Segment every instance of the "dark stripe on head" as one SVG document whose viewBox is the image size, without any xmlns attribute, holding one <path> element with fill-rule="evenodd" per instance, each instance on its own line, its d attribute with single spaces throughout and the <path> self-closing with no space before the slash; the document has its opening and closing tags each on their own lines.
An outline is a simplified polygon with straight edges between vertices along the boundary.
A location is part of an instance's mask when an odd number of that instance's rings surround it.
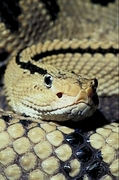
<svg viewBox="0 0 119 180">
<path fill-rule="evenodd" d="M 55 50 L 43 52 L 39 54 L 34 55 L 32 58 L 32 60 L 38 61 L 45 57 L 53 55 L 63 54 L 70 53 L 75 54 L 73 53 L 78 53 L 82 54 L 82 55 L 86 53 L 91 53 L 89 54 L 93 55 L 97 53 L 99 53 L 103 55 L 104 55 L 108 53 L 112 53 L 116 55 L 118 53 L 118 49 L 116 49 L 112 47 L 111 47 L 108 49 L 102 49 L 101 47 L 97 49 L 93 49 L 89 47 L 90 48 L 82 49 L 79 47 L 80 48 L 72 49 L 73 48 L 63 49 Z"/>
<path fill-rule="evenodd" d="M 34 74 L 36 72 L 42 75 L 43 75 L 47 74 L 47 70 L 46 70 L 35 65 L 30 62 L 31 61 L 25 62 L 21 62 L 20 59 L 20 53 L 18 53 L 16 57 L 16 64 L 17 62 L 18 66 L 19 64 L 22 69 L 26 69 L 30 71 L 31 74 Z"/>
</svg>

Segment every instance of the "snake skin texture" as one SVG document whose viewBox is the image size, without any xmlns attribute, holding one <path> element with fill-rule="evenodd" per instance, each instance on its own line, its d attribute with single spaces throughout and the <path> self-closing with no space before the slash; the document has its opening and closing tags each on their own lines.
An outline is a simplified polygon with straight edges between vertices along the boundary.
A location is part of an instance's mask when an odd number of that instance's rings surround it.
<svg viewBox="0 0 119 180">
<path fill-rule="evenodd" d="M 116 179 L 118 176 L 118 153 L 119 147 L 117 142 L 119 134 L 119 127 L 117 123 L 113 123 L 110 125 L 106 125 L 101 128 L 97 128 L 95 132 L 84 132 L 80 129 L 72 129 L 65 126 L 61 126 L 52 122 L 49 123 L 40 121 L 39 119 L 34 122 L 33 118 L 28 118 L 20 117 L 16 115 L 11 112 L 5 112 L 1 110 L 0 125 L 0 164 L 0 168 L 1 172 L 0 177 L 2 179 L 28 179 L 33 180 L 40 179 L 44 180 L 45 179 L 57 180 L 76 179 L 74 180 L 83 179 Z"/>
<path fill-rule="evenodd" d="M 6 0 L 0 2 L 0 108 L 0 180 L 88 180 L 118 180 L 119 176 L 119 115 L 118 111 L 119 107 L 118 80 L 118 41 L 118 1 L 106 1 L 102 4 L 98 1 L 94 1 L 87 0 L 84 2 L 81 0 L 55 0 L 51 1 L 35 0 L 11 0 L 10 2 Z M 3 75 L 8 61 L 19 52 L 26 47 L 40 42 L 42 53 L 45 52 L 42 61 L 46 62 L 50 61 L 51 64 L 56 64 L 60 67 L 90 76 L 94 76 L 99 79 L 99 87 L 98 91 L 100 104 L 98 109 L 93 116 L 80 122 L 47 122 L 17 114 L 10 109 L 7 104 L 3 87 Z M 63 51 L 58 51 L 54 54 L 46 52 L 51 51 L 54 53 L 54 50 L 61 49 Z M 50 46 L 46 48 L 45 43 L 49 42 Z M 69 44 L 71 39 L 73 45 Z M 54 39 L 60 39 L 55 41 Z"/>
</svg>

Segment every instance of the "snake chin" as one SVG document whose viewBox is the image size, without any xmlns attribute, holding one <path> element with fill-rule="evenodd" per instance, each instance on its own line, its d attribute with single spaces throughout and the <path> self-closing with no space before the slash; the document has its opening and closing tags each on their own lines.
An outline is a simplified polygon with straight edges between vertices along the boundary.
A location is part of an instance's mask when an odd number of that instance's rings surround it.
<svg viewBox="0 0 119 180">
<path fill-rule="evenodd" d="M 46 120 L 62 121 L 72 120 L 73 121 L 79 121 L 91 116 L 96 110 L 99 104 L 99 101 L 98 96 L 96 92 L 93 92 L 93 89 L 91 88 L 86 91 L 82 89 L 75 97 L 66 95 L 67 94 L 60 93 L 58 94 L 59 98 L 59 102 L 55 103 L 54 104 L 52 107 L 53 110 L 47 114 L 50 116 L 50 120 L 49 118 Z M 46 117 L 44 118 L 46 119 Z"/>
<path fill-rule="evenodd" d="M 40 106 L 29 101 L 29 98 L 22 100 L 17 104 L 13 104 L 11 105 L 16 112 L 21 114 L 25 114 L 25 115 L 43 120 L 50 121 L 66 121 L 70 120 L 75 121 L 79 121 L 84 119 L 92 115 L 96 110 L 98 106 L 99 100 L 98 101 L 98 96 L 96 92 L 93 93 L 92 88 L 88 88 L 88 91 L 81 89 L 77 95 L 78 96 L 72 96 L 59 92 L 59 93 L 55 95 L 58 96 L 58 101 L 54 101 L 48 105 L 42 106 Z"/>
<path fill-rule="evenodd" d="M 80 100 L 80 102 L 72 104 L 69 106 L 65 106 L 61 108 L 56 107 L 55 109 L 45 111 L 38 109 L 33 108 L 26 106 L 21 107 L 20 112 L 23 112 L 24 110 L 24 114 L 27 116 L 30 116 L 36 118 L 47 121 L 61 121 L 61 122 L 70 120 L 75 121 L 79 121 L 91 116 L 96 110 L 98 106 L 94 104 L 91 98 L 88 98 L 88 103 L 84 102 L 86 101 Z"/>
<path fill-rule="evenodd" d="M 88 104 L 82 101 L 81 100 L 78 104 L 74 104 L 70 106 L 61 108 L 62 109 L 57 109 L 54 111 L 49 112 L 45 113 L 42 113 L 42 115 L 41 119 L 43 120 L 62 121 L 66 121 L 70 120 L 75 121 L 79 121 L 91 116 L 96 110 L 98 106 L 94 105 L 93 101 L 90 99 L 89 98 L 90 104 L 88 102 Z"/>
</svg>

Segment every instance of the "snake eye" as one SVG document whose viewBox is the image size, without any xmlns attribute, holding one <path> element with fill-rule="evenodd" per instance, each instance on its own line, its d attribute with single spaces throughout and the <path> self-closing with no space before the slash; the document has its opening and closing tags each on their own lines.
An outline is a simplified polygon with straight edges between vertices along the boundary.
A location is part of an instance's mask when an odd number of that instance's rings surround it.
<svg viewBox="0 0 119 180">
<path fill-rule="evenodd" d="M 45 82 L 46 87 L 51 88 L 53 79 L 51 75 L 45 75 L 44 80 L 44 84 Z"/>
</svg>

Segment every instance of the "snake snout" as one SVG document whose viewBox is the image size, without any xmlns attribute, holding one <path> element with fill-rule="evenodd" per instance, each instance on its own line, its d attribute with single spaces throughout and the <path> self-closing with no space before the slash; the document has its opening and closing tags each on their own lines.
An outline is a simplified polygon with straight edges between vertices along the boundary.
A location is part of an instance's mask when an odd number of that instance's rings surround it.
<svg viewBox="0 0 119 180">
<path fill-rule="evenodd" d="M 92 82 L 91 80 L 91 85 L 93 89 L 93 90 L 95 93 L 98 86 L 98 81 L 95 77 Z"/>
<path fill-rule="evenodd" d="M 92 84 L 93 93 L 92 100 L 95 105 L 98 105 L 99 103 L 98 94 L 97 96 L 96 90 L 98 86 L 98 80 L 95 78 L 94 77 Z"/>
</svg>

